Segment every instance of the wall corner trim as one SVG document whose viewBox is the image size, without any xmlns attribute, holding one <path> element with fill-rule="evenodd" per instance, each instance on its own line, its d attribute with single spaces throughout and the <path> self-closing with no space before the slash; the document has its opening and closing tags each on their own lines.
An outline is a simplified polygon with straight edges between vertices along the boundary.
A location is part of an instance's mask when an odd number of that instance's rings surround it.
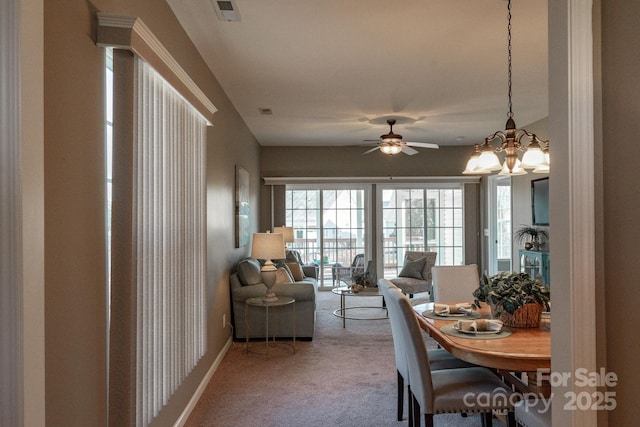
<svg viewBox="0 0 640 427">
<path fill-rule="evenodd" d="M 140 18 L 131 16 L 97 13 L 98 24 L 96 45 L 100 47 L 110 47 L 116 49 L 129 50 L 142 58 L 147 62 L 159 73 L 199 111 L 211 126 L 213 114 L 218 110 L 204 93 Z"/>
</svg>

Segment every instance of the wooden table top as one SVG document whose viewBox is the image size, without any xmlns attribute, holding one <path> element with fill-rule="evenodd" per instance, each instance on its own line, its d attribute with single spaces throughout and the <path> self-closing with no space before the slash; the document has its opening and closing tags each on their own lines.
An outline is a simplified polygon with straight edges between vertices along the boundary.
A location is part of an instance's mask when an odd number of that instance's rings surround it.
<svg viewBox="0 0 640 427">
<path fill-rule="evenodd" d="M 455 319 L 433 319 L 422 315 L 423 312 L 433 309 L 433 302 L 414 306 L 415 313 L 421 327 L 425 331 L 445 349 L 458 358 L 479 365 L 509 371 L 533 372 L 540 368 L 550 368 L 551 362 L 551 345 L 550 320 L 545 318 L 539 328 L 509 328 L 513 333 L 505 338 L 487 340 L 479 339 L 472 339 L 448 335 L 440 331 L 440 327 L 457 322 Z M 483 318 L 491 318 L 490 311 L 487 305 L 483 303 L 483 307 L 479 311 Z"/>
</svg>

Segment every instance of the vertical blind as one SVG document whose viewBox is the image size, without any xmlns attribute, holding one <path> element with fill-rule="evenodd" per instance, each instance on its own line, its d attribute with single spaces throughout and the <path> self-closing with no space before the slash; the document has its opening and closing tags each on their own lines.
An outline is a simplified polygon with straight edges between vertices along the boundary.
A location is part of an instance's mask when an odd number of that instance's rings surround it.
<svg viewBox="0 0 640 427">
<path fill-rule="evenodd" d="M 134 228 L 135 272 L 137 284 L 136 355 L 136 425 L 148 425 L 159 412 L 206 351 L 205 307 L 206 229 L 205 137 L 207 121 L 151 67 L 140 58 L 136 58 L 135 75 L 134 163 L 133 214 Z"/>
</svg>

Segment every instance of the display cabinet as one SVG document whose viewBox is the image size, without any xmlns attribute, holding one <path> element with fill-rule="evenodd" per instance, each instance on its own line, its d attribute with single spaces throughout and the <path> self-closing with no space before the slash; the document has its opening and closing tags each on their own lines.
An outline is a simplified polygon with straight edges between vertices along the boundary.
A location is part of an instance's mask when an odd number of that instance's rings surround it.
<svg viewBox="0 0 640 427">
<path fill-rule="evenodd" d="M 519 251 L 520 265 L 520 271 L 528 273 L 530 277 L 540 279 L 548 286 L 550 286 L 550 253 L 545 251 L 539 251 L 520 249 Z"/>
</svg>

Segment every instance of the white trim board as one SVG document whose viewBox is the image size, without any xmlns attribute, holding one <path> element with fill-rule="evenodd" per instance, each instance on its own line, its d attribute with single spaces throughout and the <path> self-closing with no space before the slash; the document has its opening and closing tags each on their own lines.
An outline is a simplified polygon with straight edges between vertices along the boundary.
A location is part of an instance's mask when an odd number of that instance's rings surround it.
<svg viewBox="0 0 640 427">
<path fill-rule="evenodd" d="M 231 347 L 232 343 L 232 337 L 230 336 L 225 345 L 216 358 L 205 375 L 182 413 L 175 422 L 174 427 L 183 427 L 186 423 L 193 410 L 204 392 L 214 374 L 220 365 L 223 359 Z"/>
</svg>

